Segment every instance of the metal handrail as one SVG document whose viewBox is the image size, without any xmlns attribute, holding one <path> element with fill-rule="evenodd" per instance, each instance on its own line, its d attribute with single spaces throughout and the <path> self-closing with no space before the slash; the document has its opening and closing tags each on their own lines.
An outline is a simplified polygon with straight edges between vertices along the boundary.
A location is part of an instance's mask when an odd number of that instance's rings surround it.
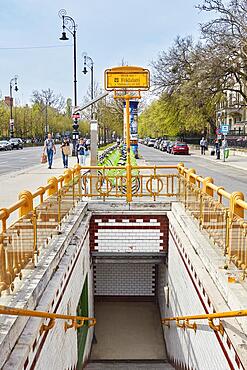
<svg viewBox="0 0 247 370">
<path fill-rule="evenodd" d="M 184 320 L 193 320 L 212 319 L 216 319 L 234 317 L 240 316 L 238 317 L 247 316 L 247 308 L 246 310 L 230 311 L 213 313 L 211 314 L 188 315 L 184 316 L 180 316 L 165 318 L 161 319 L 162 323 L 169 321 Z"/>
<path fill-rule="evenodd" d="M 76 329 L 84 325 L 85 321 L 89 322 L 88 327 L 94 326 L 96 323 L 96 318 L 78 316 L 52 313 L 41 311 L 21 309 L 22 308 L 16 308 L 5 306 L 0 305 L 0 314 L 9 316 L 21 316 L 41 318 L 49 319 L 52 321 L 47 325 L 42 324 L 40 331 L 43 332 L 51 329 L 54 327 L 56 318 L 57 319 L 67 320 L 71 321 L 71 325 L 65 322 L 64 326 L 64 330 L 67 331 L 67 329 L 74 327 Z"/>
<path fill-rule="evenodd" d="M 224 312 L 220 312 L 209 314 L 190 315 L 170 317 L 164 318 L 161 319 L 161 323 L 169 327 L 171 322 L 176 322 L 177 327 L 185 329 L 185 328 L 192 329 L 195 331 L 197 330 L 197 325 L 195 321 L 198 320 L 208 320 L 208 323 L 209 327 L 215 331 L 219 331 L 223 336 L 224 330 L 221 320 L 217 325 L 212 321 L 215 319 L 222 319 L 247 316 L 247 308 L 246 310 L 230 311 Z M 189 321 L 193 320 L 194 322 L 192 323 Z"/>
</svg>

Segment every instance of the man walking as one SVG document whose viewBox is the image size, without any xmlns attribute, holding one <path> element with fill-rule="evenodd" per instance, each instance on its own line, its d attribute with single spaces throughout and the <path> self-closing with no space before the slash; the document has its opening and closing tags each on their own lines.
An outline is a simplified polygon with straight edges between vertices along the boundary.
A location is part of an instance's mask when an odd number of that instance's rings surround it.
<svg viewBox="0 0 247 370">
<path fill-rule="evenodd" d="M 206 141 L 203 136 L 202 139 L 200 141 L 201 155 L 205 155 L 206 145 Z"/>
<path fill-rule="evenodd" d="M 52 138 L 52 137 L 51 133 L 49 133 L 47 138 L 44 143 L 44 153 L 46 150 L 48 161 L 48 168 L 51 169 L 53 160 L 53 155 L 56 154 L 56 149 L 54 141 Z"/>
</svg>

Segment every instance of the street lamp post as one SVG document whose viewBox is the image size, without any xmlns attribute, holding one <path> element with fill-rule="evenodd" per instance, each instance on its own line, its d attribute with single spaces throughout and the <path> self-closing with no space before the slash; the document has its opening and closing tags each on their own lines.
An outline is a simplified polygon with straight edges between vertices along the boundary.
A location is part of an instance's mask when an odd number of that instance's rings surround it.
<svg viewBox="0 0 247 370">
<path fill-rule="evenodd" d="M 74 44 L 74 50 L 73 54 L 74 64 L 74 106 L 77 107 L 77 62 L 76 41 L 76 34 L 77 26 L 74 19 L 72 17 L 68 16 L 65 9 L 61 9 L 58 14 L 59 14 L 59 16 L 62 20 L 62 29 L 63 27 L 62 35 L 60 39 L 60 40 L 65 41 L 69 40 L 69 39 L 66 34 L 66 30 L 73 36 Z M 73 148 L 72 155 L 75 156 L 76 154 L 76 146 L 79 135 L 78 129 L 79 127 L 78 122 L 78 118 L 74 118 L 73 127 L 73 138 L 72 136 Z"/>
<path fill-rule="evenodd" d="M 10 138 L 13 138 L 14 136 L 14 127 L 13 110 L 13 96 L 12 91 L 13 87 L 16 92 L 18 91 L 17 80 L 17 76 L 16 76 L 10 80 L 10 85 L 9 83 L 10 89 Z"/>
<path fill-rule="evenodd" d="M 85 74 L 88 72 L 86 67 L 90 68 L 91 72 L 91 100 L 93 100 L 94 96 L 94 63 L 92 58 L 86 55 L 88 54 L 84 53 L 83 52 L 84 63 L 84 67 L 82 72 Z M 91 106 L 91 119 L 93 119 L 93 106 Z"/>
</svg>

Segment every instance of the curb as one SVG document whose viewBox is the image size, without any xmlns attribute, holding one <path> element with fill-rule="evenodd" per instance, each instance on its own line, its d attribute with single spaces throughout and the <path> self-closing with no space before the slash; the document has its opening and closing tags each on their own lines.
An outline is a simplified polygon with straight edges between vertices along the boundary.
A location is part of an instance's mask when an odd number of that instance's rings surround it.
<svg viewBox="0 0 247 370">
<path fill-rule="evenodd" d="M 247 171 L 247 168 L 245 168 L 241 166 L 236 165 L 228 162 L 224 162 L 221 160 L 218 162 L 217 160 L 209 158 L 209 157 L 204 156 L 203 158 L 211 162 L 217 163 L 225 166 L 236 168 L 242 170 Z M 194 154 L 193 152 L 191 153 L 192 157 L 202 158 L 202 156 L 197 154 Z"/>
<path fill-rule="evenodd" d="M 1 180 L 6 177 L 6 178 L 10 178 L 18 176 L 26 173 L 27 172 L 34 170 L 42 169 L 47 165 L 45 164 L 38 164 L 24 168 L 20 170 L 14 171 L 9 172 L 11 173 L 6 173 L 2 175 L 0 175 L 1 179 Z M 52 162 L 58 161 L 61 158 L 57 158 Z M 40 174 L 42 175 L 42 171 Z"/>
</svg>

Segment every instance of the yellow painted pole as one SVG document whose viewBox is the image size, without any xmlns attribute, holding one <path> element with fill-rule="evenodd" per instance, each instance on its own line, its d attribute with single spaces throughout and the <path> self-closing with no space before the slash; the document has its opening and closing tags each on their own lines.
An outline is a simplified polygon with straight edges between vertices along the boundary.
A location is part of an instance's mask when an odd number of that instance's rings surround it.
<svg viewBox="0 0 247 370">
<path fill-rule="evenodd" d="M 127 160 L 126 170 L 127 186 L 127 193 L 126 191 L 127 198 L 127 202 L 131 202 L 132 200 L 132 173 L 131 166 L 130 147 L 130 97 L 131 99 L 130 95 L 126 95 L 125 97 L 126 107 L 126 140 Z"/>
</svg>

